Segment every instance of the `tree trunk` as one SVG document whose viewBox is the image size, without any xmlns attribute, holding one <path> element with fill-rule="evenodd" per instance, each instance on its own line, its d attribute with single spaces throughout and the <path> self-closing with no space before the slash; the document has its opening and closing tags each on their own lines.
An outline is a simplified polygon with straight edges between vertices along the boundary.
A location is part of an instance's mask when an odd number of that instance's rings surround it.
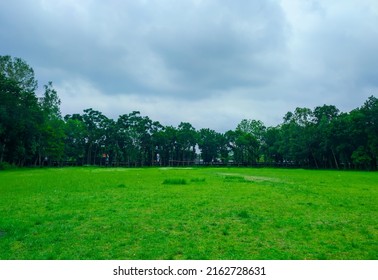
<svg viewBox="0 0 378 280">
<path fill-rule="evenodd" d="M 339 167 L 335 154 L 333 149 L 331 149 L 332 153 L 335 163 L 337 169 L 339 169 Z"/>
<path fill-rule="evenodd" d="M 314 160 L 316 168 L 319 169 L 319 167 L 315 156 L 313 152 L 311 152 L 311 154 Z"/>
<path fill-rule="evenodd" d="M 91 156 L 92 144 L 90 144 L 88 145 L 87 156 L 87 164 L 90 164 L 91 162 Z"/>
<path fill-rule="evenodd" d="M 5 144 L 4 142 L 1 146 L 0 162 L 1 164 L 3 161 L 5 148 Z"/>
<path fill-rule="evenodd" d="M 95 146 L 95 147 L 93 159 L 93 165 L 96 165 L 96 156 L 97 158 L 98 145 Z"/>
</svg>

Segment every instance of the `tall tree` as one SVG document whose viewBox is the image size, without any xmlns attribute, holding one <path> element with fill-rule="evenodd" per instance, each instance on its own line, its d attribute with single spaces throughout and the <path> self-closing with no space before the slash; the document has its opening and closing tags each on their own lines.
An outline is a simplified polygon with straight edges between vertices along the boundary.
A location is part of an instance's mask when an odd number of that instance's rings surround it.
<svg viewBox="0 0 378 280">
<path fill-rule="evenodd" d="M 371 160 L 370 167 L 372 169 L 377 169 L 378 165 L 378 98 L 374 97 L 375 96 L 370 96 L 364 104 L 361 109 L 364 112 L 366 120 L 365 122 L 366 126 L 366 131 L 368 139 L 367 147 L 371 156 Z"/>
<path fill-rule="evenodd" d="M 294 163 L 303 166 L 313 166 L 318 167 L 318 163 L 314 152 L 315 148 L 313 146 L 313 119 L 314 121 L 312 110 L 308 108 L 296 108 L 294 113 L 290 112 L 287 113 L 284 118 L 284 122 L 281 127 L 281 133 L 282 139 L 280 152 L 282 153 L 285 162 L 292 164 Z"/>
<path fill-rule="evenodd" d="M 238 135 L 238 141 L 240 145 L 240 148 L 242 151 L 244 164 L 250 164 L 255 163 L 259 160 L 262 155 L 262 146 L 264 145 L 266 130 L 266 128 L 262 121 L 256 120 L 251 120 L 243 119 L 237 126 L 236 131 Z"/>
<path fill-rule="evenodd" d="M 86 145 L 87 136 L 88 134 L 86 126 L 81 115 L 79 114 L 75 114 L 73 115 L 67 115 L 64 117 L 65 123 L 64 130 L 65 128 L 65 149 L 64 147 L 65 160 L 66 160 L 75 164 L 83 165 L 85 163 Z"/>
<path fill-rule="evenodd" d="M 22 91 L 27 92 L 33 92 L 37 89 L 38 83 L 35 77 L 33 68 L 28 65 L 23 59 L 19 58 L 14 58 L 8 55 L 4 56 L 0 56 L 0 72 L 7 78 L 11 80 L 15 81 Z"/>
<path fill-rule="evenodd" d="M 64 147 L 65 133 L 64 122 L 61 117 L 60 106 L 61 102 L 58 96 L 57 92 L 53 87 L 52 82 L 50 82 L 44 86 L 45 90 L 43 97 L 39 101 L 42 112 L 44 117 L 43 121 L 40 125 L 40 134 L 38 144 L 38 160 L 40 166 L 42 163 L 42 156 L 44 159 L 44 161 L 48 161 L 59 162 L 63 159 L 64 153 Z"/>
<path fill-rule="evenodd" d="M 106 132 L 108 122 L 108 118 L 99 111 L 90 108 L 84 110 L 84 114 L 82 116 L 83 121 L 86 127 L 85 131 L 87 132 L 86 139 L 86 164 L 100 164 L 101 160 L 101 155 L 100 155 L 102 147 L 106 139 Z"/>
<path fill-rule="evenodd" d="M 200 151 L 201 149 L 201 154 L 203 161 L 207 164 L 215 162 L 218 160 L 219 154 L 220 145 L 219 145 L 222 135 L 219 133 L 213 130 L 206 128 L 204 128 L 199 130 L 199 139 L 198 144 Z"/>
<path fill-rule="evenodd" d="M 264 139 L 264 144 L 262 147 L 262 153 L 264 154 L 264 158 L 265 162 L 270 163 L 275 163 L 282 164 L 283 162 L 283 156 L 281 151 L 280 150 L 281 144 L 282 146 L 282 141 L 281 126 L 278 126 L 274 127 L 267 127 Z"/>
<path fill-rule="evenodd" d="M 39 131 L 39 124 L 43 122 L 43 116 L 39 106 L 37 98 L 33 92 L 26 91 L 21 88 L 18 82 L 12 79 L 8 78 L 2 73 L 0 73 L 0 156 L 0 160 L 21 165 L 30 164 L 36 152 L 37 146 L 37 142 Z"/>
<path fill-rule="evenodd" d="M 21 89 L 14 80 L 9 79 L 2 73 L 0 73 L 0 163 L 4 161 L 12 161 L 10 156 L 11 150 L 17 140 L 18 135 L 19 131 L 16 129 L 19 122 L 18 107 L 20 103 L 21 95 Z"/>
<path fill-rule="evenodd" d="M 312 141 L 312 146 L 315 148 L 313 153 L 317 160 L 316 161 L 324 168 L 328 168 L 332 167 L 339 168 L 339 160 L 336 154 L 336 146 L 335 148 L 332 132 L 332 127 L 334 120 L 336 120 L 339 115 L 339 110 L 333 105 L 323 105 L 315 108 L 313 112 L 314 118 L 314 131 Z"/>
<path fill-rule="evenodd" d="M 157 122 L 153 122 L 150 118 L 145 116 L 141 116 L 139 111 L 133 111 L 132 113 L 123 115 L 118 118 L 117 124 L 121 133 L 122 133 L 124 141 L 123 141 L 126 146 L 123 150 L 129 164 L 145 166 L 143 165 L 151 165 L 154 160 L 155 156 L 155 151 L 156 147 L 152 135 L 158 131 L 159 131 L 161 125 Z"/>
<path fill-rule="evenodd" d="M 182 161 L 194 161 L 195 157 L 195 147 L 197 143 L 197 132 L 193 126 L 189 123 L 185 122 L 181 122 L 178 127 L 177 132 L 177 142 L 179 153 L 179 160 Z"/>
</svg>

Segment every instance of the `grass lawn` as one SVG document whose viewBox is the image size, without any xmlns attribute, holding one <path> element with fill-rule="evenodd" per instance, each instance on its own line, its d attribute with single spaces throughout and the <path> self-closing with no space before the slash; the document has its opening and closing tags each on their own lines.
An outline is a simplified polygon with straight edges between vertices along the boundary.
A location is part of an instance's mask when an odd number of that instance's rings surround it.
<svg viewBox="0 0 378 280">
<path fill-rule="evenodd" d="M 378 259 L 378 172 L 315 171 L 311 170 L 234 168 L 149 168 L 139 169 L 89 168 L 40 169 L 27 169 L 0 171 L 0 259 L 173 259 L 212 259 L 216 260 L 231 259 L 243 260 L 258 259 Z"/>
</svg>

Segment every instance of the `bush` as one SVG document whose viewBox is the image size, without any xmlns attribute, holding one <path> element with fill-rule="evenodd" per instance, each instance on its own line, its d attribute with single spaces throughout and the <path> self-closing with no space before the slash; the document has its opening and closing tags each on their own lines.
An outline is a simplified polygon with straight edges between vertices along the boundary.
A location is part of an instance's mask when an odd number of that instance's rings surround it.
<svg viewBox="0 0 378 280">
<path fill-rule="evenodd" d="M 0 170 L 7 170 L 16 168 L 17 167 L 13 164 L 9 164 L 8 162 L 0 162 Z"/>
</svg>

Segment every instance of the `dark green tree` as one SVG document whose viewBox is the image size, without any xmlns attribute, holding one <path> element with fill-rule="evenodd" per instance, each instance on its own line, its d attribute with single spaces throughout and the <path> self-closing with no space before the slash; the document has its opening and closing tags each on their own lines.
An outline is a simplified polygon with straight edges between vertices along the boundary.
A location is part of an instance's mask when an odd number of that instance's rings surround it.
<svg viewBox="0 0 378 280">
<path fill-rule="evenodd" d="M 213 130 L 206 128 L 204 128 L 199 130 L 198 139 L 198 144 L 199 148 L 201 151 L 201 156 L 205 164 L 209 164 L 217 162 L 219 157 L 220 145 L 220 140 L 222 136 L 221 134 Z"/>
<path fill-rule="evenodd" d="M 5 161 L 20 165 L 31 164 L 36 154 L 38 144 L 39 130 L 39 124 L 43 122 L 43 115 L 38 103 L 38 99 L 33 92 L 29 92 L 22 89 L 17 81 L 6 77 L 3 73 L 0 73 L 0 157 L 0 161 Z"/>
<path fill-rule="evenodd" d="M 65 131 L 64 122 L 61 116 L 60 107 L 61 102 L 58 96 L 57 92 L 53 87 L 52 82 L 50 82 L 44 86 L 45 90 L 43 97 L 39 101 L 43 116 L 43 122 L 39 124 L 40 128 L 39 127 L 40 132 L 38 142 L 38 162 L 40 166 L 42 163 L 42 156 L 44 162 L 57 162 L 57 163 L 61 162 L 64 157 L 65 141 L 66 136 Z"/>
<path fill-rule="evenodd" d="M 107 124 L 108 124 L 108 118 L 100 112 L 91 108 L 84 110 L 84 114 L 82 116 L 83 122 L 86 127 L 85 132 L 86 130 L 87 134 L 85 138 L 86 148 L 86 164 L 101 164 L 101 154 L 103 150 L 103 145 L 105 145 Z"/>
<path fill-rule="evenodd" d="M 196 154 L 195 148 L 197 143 L 197 139 L 198 137 L 197 132 L 193 126 L 189 123 L 185 122 L 181 122 L 178 127 L 177 130 L 177 148 L 179 155 L 178 159 L 182 162 L 193 162 L 195 158 Z"/>
<path fill-rule="evenodd" d="M 65 128 L 65 139 L 64 144 L 65 144 L 64 148 L 65 160 L 72 164 L 77 165 L 75 164 L 81 165 L 85 164 L 86 146 L 87 137 L 88 133 L 87 128 L 85 124 L 81 115 L 79 114 L 75 114 L 73 115 L 67 115 L 64 117 L 65 123 L 64 130 Z"/>
<path fill-rule="evenodd" d="M 20 87 L 23 92 L 29 92 L 29 93 L 33 92 L 37 89 L 38 83 L 35 77 L 33 68 L 28 65 L 23 59 L 19 58 L 14 58 L 8 55 L 4 56 L 0 56 L 0 72 L 7 78 L 15 82 Z"/>
</svg>

